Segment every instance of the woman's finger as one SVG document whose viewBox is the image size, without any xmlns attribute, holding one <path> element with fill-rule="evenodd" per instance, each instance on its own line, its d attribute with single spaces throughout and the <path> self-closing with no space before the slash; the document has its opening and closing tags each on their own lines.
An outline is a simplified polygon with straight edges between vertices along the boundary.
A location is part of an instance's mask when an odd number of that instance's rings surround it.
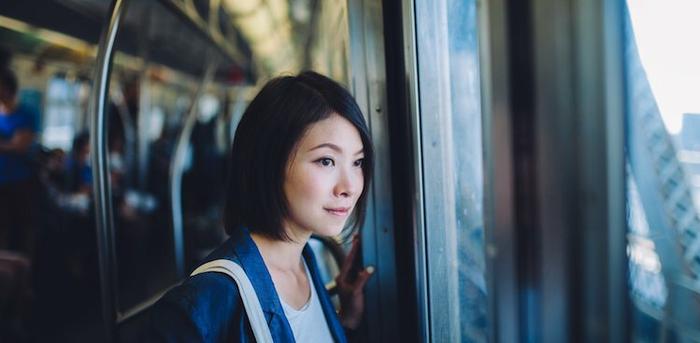
<svg viewBox="0 0 700 343">
<path fill-rule="evenodd" d="M 349 252 L 344 261 L 339 274 L 344 281 L 346 279 L 352 267 L 356 255 L 360 245 L 360 239 L 357 234 L 353 239 L 352 246 Z"/>
<path fill-rule="evenodd" d="M 373 274 L 375 270 L 376 269 L 372 266 L 368 266 L 360 272 L 358 274 L 357 278 L 354 282 L 352 287 L 355 292 L 360 291 L 364 288 L 364 286 L 369 279 Z"/>
</svg>

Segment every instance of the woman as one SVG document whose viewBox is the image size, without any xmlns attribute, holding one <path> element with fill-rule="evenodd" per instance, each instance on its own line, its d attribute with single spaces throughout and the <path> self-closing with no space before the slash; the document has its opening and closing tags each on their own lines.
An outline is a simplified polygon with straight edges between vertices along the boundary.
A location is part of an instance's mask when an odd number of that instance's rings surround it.
<svg viewBox="0 0 700 343">
<path fill-rule="evenodd" d="M 368 129 L 358 105 L 345 89 L 330 79 L 313 72 L 305 72 L 295 76 L 279 77 L 268 82 L 247 108 L 237 129 L 230 158 L 224 224 L 231 238 L 204 260 L 228 259 L 240 265 L 251 282 L 261 306 L 274 342 L 347 342 L 343 328 L 354 329 L 360 324 L 363 308 L 363 286 L 372 274 L 372 266 L 350 276 L 353 260 L 360 244 L 357 237 L 336 281 L 341 299 L 341 313 L 336 314 L 323 285 L 311 250 L 306 244 L 311 235 L 336 236 L 346 227 L 356 231 L 363 221 L 373 162 L 373 152 Z M 232 279 L 222 273 L 208 272 L 192 276 L 164 296 L 153 308 L 151 338 L 164 341 L 255 342 L 238 289 Z"/>
</svg>

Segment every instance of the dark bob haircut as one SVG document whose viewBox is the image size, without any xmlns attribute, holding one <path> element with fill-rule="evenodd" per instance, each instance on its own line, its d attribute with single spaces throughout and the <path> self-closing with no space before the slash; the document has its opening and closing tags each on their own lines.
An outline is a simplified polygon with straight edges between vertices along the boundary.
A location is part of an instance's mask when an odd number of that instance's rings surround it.
<svg viewBox="0 0 700 343">
<path fill-rule="evenodd" d="M 346 119 L 357 129 L 363 143 L 364 157 L 362 166 L 364 178 L 364 188 L 357 201 L 349 229 L 354 232 L 362 225 L 365 215 L 373 165 L 373 150 L 369 130 L 359 107 L 349 92 L 336 82 L 315 72 L 307 71 L 295 76 L 281 76 L 268 81 L 246 109 L 237 128 L 228 165 L 228 180 L 224 218 L 225 231 L 230 235 L 234 235 L 244 228 L 277 240 L 290 240 L 283 227 L 283 220 L 289 215 L 288 204 L 283 188 L 289 159 L 299 141 L 312 124 L 336 114 Z"/>
</svg>

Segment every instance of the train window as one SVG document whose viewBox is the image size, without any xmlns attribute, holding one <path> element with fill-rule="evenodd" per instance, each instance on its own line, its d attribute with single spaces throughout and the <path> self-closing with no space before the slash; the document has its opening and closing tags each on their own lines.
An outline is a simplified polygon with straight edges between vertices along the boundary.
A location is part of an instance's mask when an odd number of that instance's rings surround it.
<svg viewBox="0 0 700 343">
<path fill-rule="evenodd" d="M 700 101 L 695 93 L 700 80 L 700 50 L 695 42 L 700 30 L 692 24 L 699 9 L 697 2 L 677 1 L 660 3 L 642 0 L 628 0 L 626 59 L 628 94 L 628 206 L 630 284 L 633 307 L 633 339 L 640 341 L 653 341 L 663 337 L 680 341 L 697 338 L 700 331 L 700 311 L 695 301 L 700 293 L 698 286 L 700 243 Z"/>
<path fill-rule="evenodd" d="M 477 23 L 477 2 L 472 0 L 443 0 L 439 1 L 416 1 L 416 22 L 421 136 L 425 238 L 427 273 L 428 318 L 431 341 L 487 341 L 487 296 L 483 204 L 484 189 L 483 174 L 482 123 Z"/>
<path fill-rule="evenodd" d="M 86 109 L 83 105 L 86 99 L 88 87 L 77 80 L 59 76 L 55 76 L 49 80 L 46 94 L 45 113 L 43 116 L 43 128 L 41 136 L 42 144 L 49 148 L 59 148 L 65 151 L 70 150 L 73 138 L 79 131 L 85 127 L 81 120 Z"/>
</svg>

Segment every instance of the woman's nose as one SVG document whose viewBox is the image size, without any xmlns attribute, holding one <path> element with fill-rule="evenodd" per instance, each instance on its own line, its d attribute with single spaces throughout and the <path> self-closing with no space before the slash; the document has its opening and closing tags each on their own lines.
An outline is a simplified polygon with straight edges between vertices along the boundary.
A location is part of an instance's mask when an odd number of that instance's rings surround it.
<svg viewBox="0 0 700 343">
<path fill-rule="evenodd" d="M 357 193 L 359 188 L 362 187 L 362 173 L 357 173 L 353 170 L 344 170 L 340 172 L 339 178 L 336 184 L 334 192 L 336 196 L 345 197 L 349 197 L 353 196 Z"/>
</svg>

